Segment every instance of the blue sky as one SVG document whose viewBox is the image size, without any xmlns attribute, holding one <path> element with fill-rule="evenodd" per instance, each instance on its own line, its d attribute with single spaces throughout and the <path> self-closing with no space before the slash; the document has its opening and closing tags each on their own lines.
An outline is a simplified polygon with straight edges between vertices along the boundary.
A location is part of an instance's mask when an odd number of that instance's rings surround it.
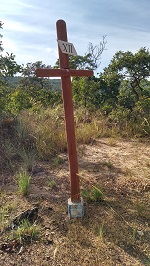
<svg viewBox="0 0 150 266">
<path fill-rule="evenodd" d="M 24 64 L 31 62 L 41 61 L 46 64 L 54 66 L 58 56 L 56 36 L 56 22 L 59 18 L 65 20 L 67 25 L 68 41 L 73 43 L 78 54 L 83 56 L 87 51 L 89 42 L 93 42 L 93 45 L 98 45 L 104 35 L 106 35 L 107 42 L 106 49 L 102 55 L 101 60 L 101 64 L 97 72 L 103 71 L 103 68 L 107 66 L 115 53 L 120 50 L 125 51 L 129 50 L 130 51 L 135 52 L 142 47 L 150 48 L 150 0 L 66 0 L 1 0 L 0 9 L 0 20 L 4 23 L 2 32 L 4 52 L 13 52 L 16 56 L 16 61 L 20 64 Z"/>
</svg>

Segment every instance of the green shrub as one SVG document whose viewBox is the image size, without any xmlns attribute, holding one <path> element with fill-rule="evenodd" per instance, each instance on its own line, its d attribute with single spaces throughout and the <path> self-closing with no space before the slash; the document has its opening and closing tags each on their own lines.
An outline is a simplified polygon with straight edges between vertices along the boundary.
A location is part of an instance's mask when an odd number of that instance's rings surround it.
<svg viewBox="0 0 150 266">
<path fill-rule="evenodd" d="M 40 230 L 38 226 L 35 224 L 30 224 L 30 222 L 26 219 L 24 219 L 20 224 L 17 229 L 18 230 L 14 230 L 12 235 L 11 238 L 16 239 L 18 239 L 21 243 L 25 242 L 29 242 L 29 243 L 38 238 L 40 234 Z"/>
<path fill-rule="evenodd" d="M 29 176 L 25 171 L 23 171 L 19 173 L 18 183 L 20 191 L 20 193 L 24 196 L 26 196 L 29 190 L 31 178 L 30 174 Z"/>
<path fill-rule="evenodd" d="M 81 190 L 81 195 L 85 200 L 89 201 L 93 201 L 95 202 L 100 201 L 102 200 L 104 195 L 103 196 L 103 191 L 100 185 L 99 184 L 97 185 L 92 185 L 88 188 L 85 188 Z"/>
</svg>

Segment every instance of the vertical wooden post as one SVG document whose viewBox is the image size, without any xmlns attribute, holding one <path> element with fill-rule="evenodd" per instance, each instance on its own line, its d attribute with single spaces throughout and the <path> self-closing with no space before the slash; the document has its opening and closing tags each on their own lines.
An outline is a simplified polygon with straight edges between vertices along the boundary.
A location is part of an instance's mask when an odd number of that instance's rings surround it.
<svg viewBox="0 0 150 266">
<path fill-rule="evenodd" d="M 70 76 L 64 76 L 66 77 L 61 77 L 63 99 L 63 101 L 65 116 L 66 133 L 67 137 L 68 153 L 69 166 L 70 174 L 71 199 L 72 202 L 79 202 L 80 200 L 79 178 L 78 175 L 78 164 L 76 148 L 75 130 L 74 119 L 73 103 L 72 98 L 72 93 L 71 80 Z M 57 39 L 60 40 L 67 42 L 67 34 L 66 25 L 65 21 L 61 20 L 58 20 L 56 24 L 57 32 Z M 62 53 L 62 52 L 58 45 L 59 55 L 60 65 L 60 69 L 68 69 L 70 68 L 69 63 L 69 58 L 68 54 Z"/>
</svg>

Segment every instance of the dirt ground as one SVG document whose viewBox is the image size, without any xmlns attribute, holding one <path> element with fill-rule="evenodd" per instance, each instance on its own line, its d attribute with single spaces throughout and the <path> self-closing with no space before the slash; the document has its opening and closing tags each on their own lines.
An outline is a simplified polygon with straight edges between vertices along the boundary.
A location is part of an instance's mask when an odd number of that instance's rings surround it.
<svg viewBox="0 0 150 266">
<path fill-rule="evenodd" d="M 92 186 L 100 186 L 103 190 L 103 200 L 97 201 L 84 199 L 84 204 L 85 214 L 83 219 L 73 219 L 69 220 L 67 212 L 67 202 L 70 195 L 69 175 L 68 166 L 67 154 L 61 154 L 53 163 L 47 162 L 36 162 L 33 169 L 29 194 L 25 197 L 21 196 L 18 191 L 19 189 L 16 181 L 16 177 L 11 175 L 5 175 L 1 176 L 0 206 L 1 210 L 0 265 L 27 266 L 33 265 L 38 266 L 43 266 L 50 265 L 55 266 L 59 265 L 84 266 L 100 265 L 117 266 L 150 265 L 150 154 L 150 142 L 146 141 L 142 142 L 138 140 L 107 139 L 103 138 L 95 141 L 90 145 L 78 146 L 79 174 L 81 178 L 81 191 L 90 190 Z M 25 239 L 14 240 L 12 236 L 15 229 L 8 228 L 14 218 L 22 212 L 33 207 L 38 207 L 38 216 L 34 223 L 39 233 L 38 238 L 29 242 Z"/>
</svg>

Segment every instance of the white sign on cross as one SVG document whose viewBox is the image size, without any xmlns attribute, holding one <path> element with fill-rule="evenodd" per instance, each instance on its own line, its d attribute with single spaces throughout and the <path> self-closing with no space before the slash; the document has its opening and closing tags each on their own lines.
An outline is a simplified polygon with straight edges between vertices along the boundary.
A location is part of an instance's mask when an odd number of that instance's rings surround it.
<svg viewBox="0 0 150 266">
<path fill-rule="evenodd" d="M 73 44 L 71 43 L 60 40 L 58 40 L 58 44 L 63 54 L 64 53 L 72 55 L 77 56 L 77 53 Z"/>
</svg>

